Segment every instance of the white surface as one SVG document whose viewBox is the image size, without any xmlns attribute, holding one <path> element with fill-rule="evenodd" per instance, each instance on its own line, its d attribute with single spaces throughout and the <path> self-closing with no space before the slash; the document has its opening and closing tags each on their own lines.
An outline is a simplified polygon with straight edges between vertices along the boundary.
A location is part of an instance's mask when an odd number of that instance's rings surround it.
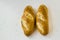
<svg viewBox="0 0 60 40">
<path fill-rule="evenodd" d="M 0 40 L 60 40 L 60 6 L 59 3 L 60 5 L 60 0 L 0 0 Z M 31 36 L 27 37 L 24 35 L 21 24 L 21 16 L 23 15 L 23 11 L 24 9 L 27 5 L 30 5 L 37 10 L 38 8 L 41 4 L 44 4 L 48 7 L 49 11 L 49 22 L 50 28 L 49 27 L 50 31 L 50 32 L 47 36 L 43 36 L 36 30 Z"/>
</svg>

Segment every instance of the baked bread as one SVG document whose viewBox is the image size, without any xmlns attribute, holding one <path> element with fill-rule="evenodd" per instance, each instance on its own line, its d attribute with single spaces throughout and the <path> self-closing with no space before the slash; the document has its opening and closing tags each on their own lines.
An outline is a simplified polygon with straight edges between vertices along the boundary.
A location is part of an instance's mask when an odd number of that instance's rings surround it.
<svg viewBox="0 0 60 40">
<path fill-rule="evenodd" d="M 47 35 L 48 33 L 48 10 L 46 6 L 42 4 L 42 5 L 39 6 L 38 11 L 36 15 L 36 25 L 39 32 L 43 35 Z"/>
<path fill-rule="evenodd" d="M 22 23 L 22 27 L 25 35 L 28 36 L 33 33 L 35 27 L 34 26 L 35 22 L 34 24 L 35 20 L 35 18 L 34 11 L 32 7 L 28 5 L 27 7 L 26 5 L 26 9 L 25 7 L 24 11 L 21 22 Z"/>
</svg>

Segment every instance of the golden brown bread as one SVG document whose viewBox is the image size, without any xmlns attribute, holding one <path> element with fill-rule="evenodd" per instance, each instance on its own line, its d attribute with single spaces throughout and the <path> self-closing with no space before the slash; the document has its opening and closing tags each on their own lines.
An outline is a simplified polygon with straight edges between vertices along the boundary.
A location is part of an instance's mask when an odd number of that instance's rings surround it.
<svg viewBox="0 0 60 40">
<path fill-rule="evenodd" d="M 28 36 L 32 34 L 34 30 L 34 23 L 35 17 L 33 8 L 30 6 L 26 6 L 26 9 L 25 7 L 24 11 L 21 22 L 22 23 L 22 27 L 25 35 Z"/>
<path fill-rule="evenodd" d="M 48 29 L 49 31 L 48 26 L 48 10 L 46 6 L 44 5 L 40 5 L 38 9 L 38 11 L 36 15 L 36 25 L 39 32 L 43 35 L 47 35 L 48 33 Z"/>
</svg>

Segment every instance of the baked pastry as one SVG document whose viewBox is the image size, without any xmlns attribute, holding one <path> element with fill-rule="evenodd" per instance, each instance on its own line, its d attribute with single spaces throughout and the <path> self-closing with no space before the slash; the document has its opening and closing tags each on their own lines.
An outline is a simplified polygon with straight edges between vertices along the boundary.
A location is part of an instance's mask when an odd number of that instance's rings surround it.
<svg viewBox="0 0 60 40">
<path fill-rule="evenodd" d="M 34 26 L 35 22 L 35 18 L 34 11 L 32 7 L 28 5 L 27 7 L 26 5 L 26 9 L 25 7 L 23 15 L 21 19 L 22 19 L 21 22 L 23 30 L 25 35 L 28 36 L 32 34 L 33 32 L 35 27 Z"/>
<path fill-rule="evenodd" d="M 36 25 L 39 32 L 43 35 L 47 35 L 48 33 L 48 10 L 46 6 L 42 4 L 42 5 L 39 6 L 38 11 L 36 15 Z"/>
</svg>

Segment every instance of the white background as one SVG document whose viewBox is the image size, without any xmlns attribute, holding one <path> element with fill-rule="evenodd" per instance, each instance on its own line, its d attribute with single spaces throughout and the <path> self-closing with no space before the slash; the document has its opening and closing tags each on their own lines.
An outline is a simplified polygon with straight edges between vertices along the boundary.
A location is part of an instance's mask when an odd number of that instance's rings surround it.
<svg viewBox="0 0 60 40">
<path fill-rule="evenodd" d="M 60 40 L 60 0 L 0 0 L 0 40 Z M 28 37 L 25 36 L 22 29 L 21 22 L 21 16 L 23 15 L 23 11 L 24 9 L 27 5 L 31 5 L 33 8 L 37 10 L 38 8 L 41 4 L 45 4 L 48 8 L 49 14 L 49 28 L 50 30 L 48 35 L 46 36 L 41 35 L 36 29 L 33 34 Z"/>
</svg>

